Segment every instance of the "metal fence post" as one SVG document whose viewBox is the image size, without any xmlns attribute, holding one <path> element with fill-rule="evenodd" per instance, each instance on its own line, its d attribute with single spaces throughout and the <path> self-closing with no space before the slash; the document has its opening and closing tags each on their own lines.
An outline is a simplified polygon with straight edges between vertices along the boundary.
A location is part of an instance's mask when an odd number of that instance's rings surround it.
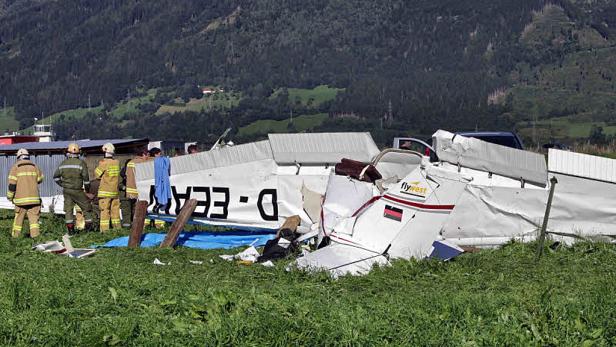
<svg viewBox="0 0 616 347">
<path fill-rule="evenodd" d="M 554 175 L 550 180 L 551 185 L 548 199 L 544 217 L 539 237 L 537 249 L 536 254 L 536 261 L 540 258 L 543 252 L 544 246 L 547 230 L 547 226 L 553 198 L 555 187 L 558 182 Z"/>
</svg>

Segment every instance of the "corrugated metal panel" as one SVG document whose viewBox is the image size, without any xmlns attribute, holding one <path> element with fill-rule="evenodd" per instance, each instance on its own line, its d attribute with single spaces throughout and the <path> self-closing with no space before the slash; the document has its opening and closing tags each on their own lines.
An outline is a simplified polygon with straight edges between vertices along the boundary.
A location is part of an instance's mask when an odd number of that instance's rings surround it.
<svg viewBox="0 0 616 347">
<path fill-rule="evenodd" d="M 616 183 L 616 160 L 597 156 L 554 149 L 549 149 L 548 156 L 548 171 L 569 175 L 587 178 L 609 182 Z"/>
<path fill-rule="evenodd" d="M 180 156 L 171 158 L 171 174 L 173 175 L 228 166 L 267 159 L 273 159 L 272 152 L 268 141 L 257 142 L 221 148 L 221 149 Z M 136 165 L 136 174 L 137 180 L 145 180 L 154 178 L 154 170 L 153 161 Z"/>
<path fill-rule="evenodd" d="M 44 181 L 39 186 L 39 192 L 42 197 L 49 197 L 61 194 L 62 190 L 53 180 L 53 175 L 56 169 L 65 157 L 59 154 L 57 155 L 47 155 L 31 156 L 30 158 L 41 170 L 45 176 Z M 15 156 L 0 156 L 0 196 L 6 197 L 8 186 L 8 174 L 12 165 L 18 160 Z"/>
<path fill-rule="evenodd" d="M 380 152 L 369 133 L 366 132 L 362 133 L 313 133 L 291 134 L 268 134 L 274 158 L 278 164 L 289 164 L 293 163 L 308 164 L 337 163 L 343 158 L 347 158 L 365 162 L 369 162 Z"/>
<path fill-rule="evenodd" d="M 433 136 L 434 139 L 435 149 L 440 160 L 452 164 L 493 173 L 499 175 L 516 179 L 523 179 L 529 182 L 545 186 L 547 183 L 547 168 L 544 156 L 539 154 L 507 147 L 490 143 L 480 140 L 459 135 L 455 135 L 447 131 L 439 130 Z"/>
</svg>

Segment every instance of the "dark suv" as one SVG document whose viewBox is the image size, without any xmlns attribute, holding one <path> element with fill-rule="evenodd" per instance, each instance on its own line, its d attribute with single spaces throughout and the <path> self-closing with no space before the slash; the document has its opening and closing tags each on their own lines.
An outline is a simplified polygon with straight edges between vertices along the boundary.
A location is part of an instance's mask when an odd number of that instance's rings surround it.
<svg viewBox="0 0 616 347">
<path fill-rule="evenodd" d="M 457 132 L 456 134 L 461 136 L 470 137 L 482 140 L 491 143 L 522 150 L 524 145 L 518 135 L 513 132 L 507 131 L 505 132 Z"/>
</svg>

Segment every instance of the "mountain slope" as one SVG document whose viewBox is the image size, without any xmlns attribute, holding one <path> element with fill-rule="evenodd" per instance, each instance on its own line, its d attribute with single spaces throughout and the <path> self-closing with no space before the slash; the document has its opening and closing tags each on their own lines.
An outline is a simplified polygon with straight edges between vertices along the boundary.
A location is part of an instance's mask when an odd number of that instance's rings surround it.
<svg viewBox="0 0 616 347">
<path fill-rule="evenodd" d="M 581 84 L 581 88 L 608 88 L 606 83 L 585 84 L 570 76 L 569 61 L 589 50 L 611 47 L 616 9 L 608 1 L 596 3 L 534 0 L 506 1 L 472 0 L 462 2 L 453 0 L 434 0 L 371 2 L 364 1 L 304 0 L 229 0 L 206 2 L 195 0 L 101 1 L 3 0 L 0 7 L 0 93 L 16 111 L 23 125 L 29 125 L 33 114 L 46 114 L 78 107 L 115 104 L 136 91 L 162 87 L 186 91 L 199 85 L 221 85 L 245 95 L 245 101 L 229 112 L 240 115 L 230 120 L 236 126 L 243 126 L 262 117 L 282 118 L 283 114 L 259 113 L 265 110 L 283 110 L 276 106 L 258 108 L 259 103 L 274 103 L 269 99 L 275 89 L 282 87 L 312 87 L 323 84 L 346 89 L 325 109 L 333 118 L 324 127 L 374 128 L 384 118 L 383 128 L 425 133 L 441 126 L 450 128 L 507 127 L 532 116 L 527 113 L 541 96 L 528 90 L 546 90 L 551 95 L 559 95 L 552 83 Z M 335 117 L 346 113 L 356 116 L 352 123 Z"/>
</svg>

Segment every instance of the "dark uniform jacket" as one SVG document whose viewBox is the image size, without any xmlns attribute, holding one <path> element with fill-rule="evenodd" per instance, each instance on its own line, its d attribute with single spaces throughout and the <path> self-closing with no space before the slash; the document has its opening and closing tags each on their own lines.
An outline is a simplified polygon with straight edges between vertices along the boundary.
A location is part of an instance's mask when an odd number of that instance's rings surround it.
<svg viewBox="0 0 616 347">
<path fill-rule="evenodd" d="M 82 160 L 76 157 L 72 157 L 64 160 L 57 169 L 54 174 L 54 181 L 64 189 L 81 190 L 85 189 L 88 190 L 90 182 L 87 164 Z"/>
</svg>

